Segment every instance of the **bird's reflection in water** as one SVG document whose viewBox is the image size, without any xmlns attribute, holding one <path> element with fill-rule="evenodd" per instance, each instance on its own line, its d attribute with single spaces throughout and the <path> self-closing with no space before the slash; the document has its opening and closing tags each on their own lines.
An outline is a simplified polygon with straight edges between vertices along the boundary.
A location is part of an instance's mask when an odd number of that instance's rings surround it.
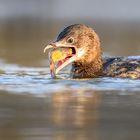
<svg viewBox="0 0 140 140">
<path fill-rule="evenodd" d="M 56 136 L 58 140 L 60 139 L 62 140 L 66 139 L 70 139 L 72 138 L 76 140 L 86 140 L 90 138 L 97 140 L 97 136 L 98 118 L 98 109 L 100 105 L 100 94 L 96 92 L 84 91 L 73 91 L 73 93 L 69 91 L 64 91 L 66 92 L 60 93 L 62 92 L 53 94 L 52 101 L 52 121 L 54 125 L 58 132 L 58 136 L 57 134 Z"/>
<path fill-rule="evenodd" d="M 51 93 L 50 99 L 47 93 L 46 97 L 40 98 L 32 96 L 26 95 L 17 95 L 6 93 L 0 94 L 0 122 L 1 120 L 0 127 L 0 140 L 16 140 L 14 139 L 22 140 L 20 139 L 29 140 L 37 139 L 42 140 L 46 139 L 63 140 L 72 140 L 70 139 L 79 140 L 87 140 L 92 139 L 96 140 L 98 133 L 98 111 L 100 106 L 101 94 L 96 92 L 84 91 L 75 91 L 67 91 Z"/>
</svg>

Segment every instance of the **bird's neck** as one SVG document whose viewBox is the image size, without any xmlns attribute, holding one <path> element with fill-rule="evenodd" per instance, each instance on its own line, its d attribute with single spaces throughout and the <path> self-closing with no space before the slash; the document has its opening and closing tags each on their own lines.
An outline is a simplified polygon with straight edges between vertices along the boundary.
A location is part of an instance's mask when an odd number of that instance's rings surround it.
<svg viewBox="0 0 140 140">
<path fill-rule="evenodd" d="M 73 62 L 71 72 L 71 77 L 76 78 L 93 78 L 98 77 L 102 75 L 102 71 L 103 67 L 102 58 L 98 58 L 98 59 L 93 61 L 89 63 L 83 62 Z"/>
</svg>

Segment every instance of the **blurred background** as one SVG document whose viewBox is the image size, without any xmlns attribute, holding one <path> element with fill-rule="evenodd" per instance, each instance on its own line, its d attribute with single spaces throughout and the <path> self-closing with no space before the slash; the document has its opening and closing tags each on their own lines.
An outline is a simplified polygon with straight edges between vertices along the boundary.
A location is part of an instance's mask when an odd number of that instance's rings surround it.
<svg viewBox="0 0 140 140">
<path fill-rule="evenodd" d="M 82 23 L 91 26 L 100 36 L 103 50 L 105 55 L 121 55 L 125 56 L 132 55 L 140 55 L 140 0 L 72 0 L 68 1 L 64 0 L 0 0 L 0 140 L 72 140 L 98 140 L 102 139 L 107 140 L 111 139 L 116 140 L 140 140 L 140 134 L 139 136 L 140 126 L 140 84 L 139 80 L 108 78 L 99 78 L 87 80 L 61 79 L 51 79 L 49 68 L 47 62 L 47 54 L 43 54 L 43 49 L 50 41 L 54 40 L 60 31 L 65 27 L 71 24 Z M 60 75 L 65 77 L 68 72 Z"/>
<path fill-rule="evenodd" d="M 138 0 L 108 0 L 104 1 L 100 0 L 72 0 L 68 1 L 62 0 L 0 0 L 0 59 L 6 63 L 12 63 L 24 66 L 31 66 L 42 67 L 46 66 L 46 60 L 47 56 L 43 53 L 43 49 L 46 44 L 54 39 L 61 30 L 62 29 L 70 24 L 81 23 L 88 25 L 94 28 L 99 35 L 100 36 L 103 50 L 107 55 L 140 55 L 140 7 L 139 9 L 140 1 Z"/>
</svg>

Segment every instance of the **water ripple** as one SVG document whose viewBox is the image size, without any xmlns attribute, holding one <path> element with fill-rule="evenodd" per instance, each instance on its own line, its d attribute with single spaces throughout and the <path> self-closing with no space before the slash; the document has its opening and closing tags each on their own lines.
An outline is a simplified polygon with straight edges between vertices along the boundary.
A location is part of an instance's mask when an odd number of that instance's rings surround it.
<svg viewBox="0 0 140 140">
<path fill-rule="evenodd" d="M 21 67 L 17 65 L 8 64 L 4 64 L 1 66 L 0 81 L 0 90 L 2 90 L 17 93 L 28 93 L 40 95 L 47 94 L 54 92 L 68 90 L 75 91 L 73 90 L 78 90 L 82 91 L 86 90 L 97 91 L 107 91 L 105 90 L 112 91 L 131 91 L 133 92 L 140 91 L 140 80 L 123 79 L 117 78 L 104 78 L 84 79 L 80 80 L 67 78 L 63 78 L 51 79 L 49 72 L 49 68 L 39 67 Z M 67 73 L 64 73 L 59 75 L 59 77 L 68 77 Z"/>
</svg>

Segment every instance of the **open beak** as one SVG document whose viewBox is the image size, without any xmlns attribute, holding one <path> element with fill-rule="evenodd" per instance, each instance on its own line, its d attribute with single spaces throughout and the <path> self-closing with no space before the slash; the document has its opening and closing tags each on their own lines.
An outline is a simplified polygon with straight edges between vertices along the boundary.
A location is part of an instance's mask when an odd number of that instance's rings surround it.
<svg viewBox="0 0 140 140">
<path fill-rule="evenodd" d="M 57 73 L 66 66 L 76 60 L 77 56 L 77 51 L 75 46 L 73 45 L 63 45 L 65 44 L 58 42 L 54 42 L 56 43 L 52 43 L 48 45 L 44 48 L 44 52 L 45 54 L 48 49 L 49 51 L 49 56 L 48 54 L 49 58 L 50 67 L 51 77 L 54 78 L 55 78 Z M 59 49 L 59 48 L 63 50 L 64 48 L 66 52 L 65 53 L 64 57 L 61 59 L 57 61 L 57 63 L 56 65 L 52 56 L 52 52 L 55 50 Z M 71 49 L 71 51 L 72 49 L 71 54 L 68 54 L 67 52 L 67 49 Z"/>
</svg>

